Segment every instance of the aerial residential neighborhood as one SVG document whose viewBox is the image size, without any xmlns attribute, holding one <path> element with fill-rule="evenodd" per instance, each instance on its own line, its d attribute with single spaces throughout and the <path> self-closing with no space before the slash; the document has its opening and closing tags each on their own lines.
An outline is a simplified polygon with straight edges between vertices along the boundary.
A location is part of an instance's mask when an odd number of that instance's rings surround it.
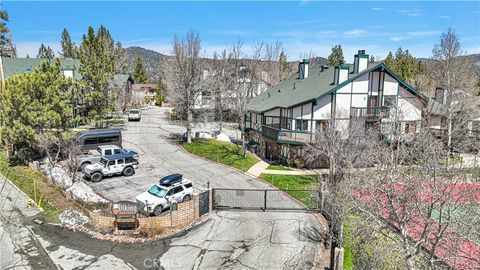
<svg viewBox="0 0 480 270">
<path fill-rule="evenodd" d="M 461 270 L 480 269 L 480 5 L 476 2 L 327 2 L 323 1 L 249 2 L 131 2 L 127 1 L 93 2 L 6 1 L 0 5 L 0 269 L 372 269 L 450 269 Z"/>
</svg>

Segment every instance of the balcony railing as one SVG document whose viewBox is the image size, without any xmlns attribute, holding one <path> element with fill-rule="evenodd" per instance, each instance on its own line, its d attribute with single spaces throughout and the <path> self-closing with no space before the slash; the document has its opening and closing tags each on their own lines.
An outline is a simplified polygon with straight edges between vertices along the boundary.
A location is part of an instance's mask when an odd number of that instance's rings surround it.
<svg viewBox="0 0 480 270">
<path fill-rule="evenodd" d="M 388 118 L 389 116 L 390 108 L 386 107 L 352 107 L 351 109 L 351 113 L 352 117 L 365 118 L 368 120 L 373 120 L 371 121 L 377 120 L 383 118 Z"/>
<path fill-rule="evenodd" d="M 265 137 L 275 141 L 283 141 L 303 143 L 310 143 L 314 137 L 314 134 L 310 132 L 303 131 L 287 130 L 279 129 L 272 127 L 264 125 L 262 128 L 262 135 Z"/>
</svg>

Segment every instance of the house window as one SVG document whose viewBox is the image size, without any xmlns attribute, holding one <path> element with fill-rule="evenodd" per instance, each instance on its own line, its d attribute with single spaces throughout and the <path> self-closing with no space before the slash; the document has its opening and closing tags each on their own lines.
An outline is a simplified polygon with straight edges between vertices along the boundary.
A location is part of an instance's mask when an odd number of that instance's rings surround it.
<svg viewBox="0 0 480 270">
<path fill-rule="evenodd" d="M 63 75 L 68 78 L 73 78 L 73 72 L 75 71 L 71 70 L 63 70 Z"/>
<path fill-rule="evenodd" d="M 290 151 L 289 147 L 285 145 L 281 145 L 280 150 L 281 155 L 285 158 L 288 158 L 286 159 L 290 158 Z"/>
<path fill-rule="evenodd" d="M 415 122 L 405 122 L 405 133 L 415 133 L 417 128 L 417 123 Z"/>
<path fill-rule="evenodd" d="M 384 105 L 386 107 L 394 107 L 396 104 L 397 96 L 384 96 L 383 106 Z"/>
<path fill-rule="evenodd" d="M 297 157 L 302 157 L 303 155 L 303 148 L 299 147 L 298 149 L 297 147 Z"/>
<path fill-rule="evenodd" d="M 308 122 L 310 121 L 306 120 L 303 120 L 300 119 L 296 120 L 296 130 L 305 131 L 309 130 L 308 129 Z"/>
<path fill-rule="evenodd" d="M 325 132 L 327 130 L 328 126 L 328 121 L 326 120 L 318 120 L 314 123 L 316 123 L 316 130 L 320 131 L 321 132 Z"/>
</svg>

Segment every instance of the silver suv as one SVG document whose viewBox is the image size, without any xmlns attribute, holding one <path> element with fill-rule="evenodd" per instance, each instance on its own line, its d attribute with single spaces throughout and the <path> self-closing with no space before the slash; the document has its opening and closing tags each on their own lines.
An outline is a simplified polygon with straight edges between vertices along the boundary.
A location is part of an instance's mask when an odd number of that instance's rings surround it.
<svg viewBox="0 0 480 270">
<path fill-rule="evenodd" d="M 131 109 L 128 114 L 128 121 L 140 121 L 141 119 L 140 110 L 136 109 Z"/>
<path fill-rule="evenodd" d="M 90 179 L 93 182 L 97 182 L 102 180 L 106 176 L 121 175 L 130 176 L 134 174 L 135 170 L 138 166 L 138 160 L 134 158 L 130 152 L 125 154 L 121 154 L 102 157 L 99 162 L 92 164 L 86 165 L 84 169 L 84 173 L 85 177 Z"/>
</svg>

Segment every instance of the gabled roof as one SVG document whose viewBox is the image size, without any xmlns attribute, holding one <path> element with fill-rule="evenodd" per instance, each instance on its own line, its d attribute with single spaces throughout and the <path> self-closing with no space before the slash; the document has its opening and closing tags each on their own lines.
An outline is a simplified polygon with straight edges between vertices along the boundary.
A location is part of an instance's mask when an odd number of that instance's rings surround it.
<svg viewBox="0 0 480 270">
<path fill-rule="evenodd" d="M 480 107 L 480 96 L 471 96 L 471 98 L 466 98 L 464 99 L 460 102 L 454 105 L 452 108 L 454 112 L 459 112 L 465 110 L 472 110 Z M 438 101 L 433 98 L 429 98 L 428 102 L 428 106 L 427 108 L 429 112 L 433 115 L 441 116 L 445 116 L 447 114 L 447 110 L 446 106 L 442 103 Z"/>
<path fill-rule="evenodd" d="M 276 108 L 289 108 L 297 106 L 301 104 L 313 101 L 331 93 L 339 89 L 358 78 L 372 71 L 380 69 L 385 71 L 398 80 L 400 84 L 417 96 L 424 97 L 412 87 L 402 80 L 382 63 L 371 63 L 367 69 L 359 73 L 353 73 L 349 72 L 349 78 L 340 84 L 333 84 L 334 74 L 335 68 L 331 66 L 327 69 L 315 68 L 310 68 L 308 77 L 302 80 L 298 79 L 298 72 L 292 75 L 283 81 L 252 99 L 248 105 L 248 109 L 252 111 L 261 112 L 267 111 Z M 353 65 L 348 65 L 351 71 Z"/>
<path fill-rule="evenodd" d="M 52 59 L 38 58 L 16 58 L 2 57 L 4 77 L 5 80 L 12 76 L 20 74 L 29 73 L 33 72 L 35 68 L 39 66 L 42 61 L 47 61 L 52 64 L 57 58 Z M 74 74 L 74 78 L 80 80 L 82 77 L 79 71 L 80 61 L 77 59 L 66 58 L 66 59 L 59 58 L 62 70 L 75 70 Z"/>
<path fill-rule="evenodd" d="M 127 73 L 125 74 L 114 74 L 113 78 L 113 82 L 117 85 L 123 85 L 129 81 L 131 81 L 133 84 L 133 78 L 132 80 L 131 74 Z"/>
</svg>

